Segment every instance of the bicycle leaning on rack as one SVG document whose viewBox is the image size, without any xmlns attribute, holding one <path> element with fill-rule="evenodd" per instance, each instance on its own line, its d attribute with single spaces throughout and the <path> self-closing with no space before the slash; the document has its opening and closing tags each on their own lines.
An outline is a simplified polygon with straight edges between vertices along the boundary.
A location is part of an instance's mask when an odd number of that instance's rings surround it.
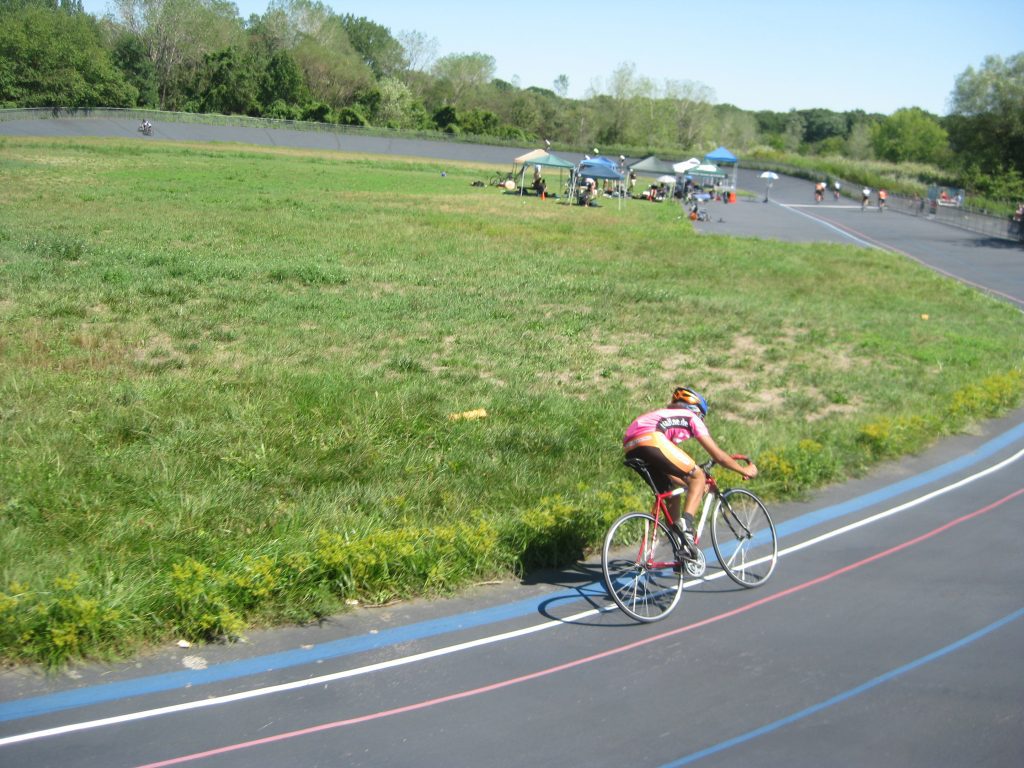
<svg viewBox="0 0 1024 768">
<path fill-rule="evenodd" d="M 712 544 L 721 569 L 736 583 L 747 588 L 759 587 L 771 577 L 778 559 L 777 535 L 768 510 L 755 494 L 742 488 L 720 489 L 711 472 L 716 462 L 710 460 L 701 465 L 707 476 L 707 491 L 693 532 L 697 548 L 691 554 L 674 530 L 674 522 L 665 500 L 686 492 L 685 487 L 659 494 L 645 462 L 629 458 L 624 463 L 645 478 L 655 495 L 651 511 L 627 513 L 613 523 L 605 536 L 602 551 L 602 570 L 608 594 L 623 612 L 640 622 L 652 622 L 664 618 L 676 607 L 682 595 L 684 575 L 702 578 L 708 565 L 699 544 L 704 527 L 709 524 Z M 734 455 L 736 461 L 750 461 L 746 456 Z"/>
</svg>

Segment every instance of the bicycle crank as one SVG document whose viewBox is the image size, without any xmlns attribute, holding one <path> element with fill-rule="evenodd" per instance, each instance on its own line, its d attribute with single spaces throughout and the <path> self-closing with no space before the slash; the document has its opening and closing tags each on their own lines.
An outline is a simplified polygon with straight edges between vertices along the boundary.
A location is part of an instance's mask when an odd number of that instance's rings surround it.
<svg viewBox="0 0 1024 768">
<path fill-rule="evenodd" d="M 687 557 L 685 560 L 685 569 L 688 575 L 694 578 L 699 578 L 703 576 L 706 570 L 706 559 L 702 550 L 698 549 L 696 551 L 697 555 L 696 558 Z"/>
</svg>

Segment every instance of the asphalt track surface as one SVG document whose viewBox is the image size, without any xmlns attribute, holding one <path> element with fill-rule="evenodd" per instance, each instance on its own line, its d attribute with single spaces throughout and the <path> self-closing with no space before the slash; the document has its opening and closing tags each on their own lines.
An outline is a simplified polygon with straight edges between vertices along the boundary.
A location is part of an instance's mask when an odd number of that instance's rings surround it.
<svg viewBox="0 0 1024 768">
<path fill-rule="evenodd" d="M 252 634 L 247 644 L 167 649 L 131 665 L 81 667 L 71 676 L 49 679 L 12 672 L 0 678 L 0 764 L 14 766 L 405 766 L 676 765 L 843 766 L 1024 765 L 1024 570 L 1018 552 L 1024 529 L 1024 409 L 860 479 L 775 510 L 783 555 L 771 583 L 752 591 L 735 587 L 712 568 L 707 579 L 690 583 L 676 612 L 660 624 L 635 625 L 607 603 L 595 560 L 512 584 L 484 585 L 453 601 L 416 601 L 350 613 L 315 627 Z M 862 213 L 818 209 L 804 227 L 807 183 L 794 182 L 792 203 L 776 181 L 777 203 L 720 204 L 704 232 L 751 227 L 754 215 L 816 241 L 824 218 L 876 248 L 887 243 Z M 1019 304 L 1017 272 L 988 287 Z M 897 216 L 874 214 L 884 228 Z"/>
</svg>

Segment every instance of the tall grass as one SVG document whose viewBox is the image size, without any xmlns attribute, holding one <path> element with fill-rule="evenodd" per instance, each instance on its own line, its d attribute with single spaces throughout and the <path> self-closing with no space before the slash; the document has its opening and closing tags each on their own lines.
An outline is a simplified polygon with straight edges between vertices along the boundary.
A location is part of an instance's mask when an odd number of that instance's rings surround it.
<svg viewBox="0 0 1024 768">
<path fill-rule="evenodd" d="M 725 446 L 754 454 L 765 471 L 753 487 L 776 500 L 849 476 L 1018 403 L 1021 391 L 1022 323 L 1017 311 L 895 256 L 848 247 L 697 237 L 675 206 L 633 203 L 584 209 L 472 187 L 492 169 L 414 160 L 281 150 L 112 141 L 8 139 L 0 142 L 0 319 L 0 656 L 57 665 L 81 656 L 118 654 L 180 634 L 195 639 L 235 636 L 254 624 L 306 620 L 358 602 L 449 592 L 476 580 L 569 561 L 595 542 L 613 515 L 646 502 L 644 488 L 621 467 L 618 440 L 635 413 L 663 402 L 672 384 L 689 383 L 710 393 L 713 431 Z M 485 418 L 453 418 L 483 408 Z"/>
</svg>

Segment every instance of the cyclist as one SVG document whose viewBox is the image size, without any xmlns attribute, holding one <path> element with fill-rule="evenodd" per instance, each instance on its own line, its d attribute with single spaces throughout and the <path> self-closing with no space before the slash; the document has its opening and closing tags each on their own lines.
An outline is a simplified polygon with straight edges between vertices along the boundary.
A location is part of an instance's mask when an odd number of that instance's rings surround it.
<svg viewBox="0 0 1024 768">
<path fill-rule="evenodd" d="M 861 192 L 862 198 L 862 211 L 866 209 L 869 203 L 870 199 L 870 190 L 868 187 L 864 187 Z"/>
<path fill-rule="evenodd" d="M 680 496 L 667 499 L 668 510 L 691 555 L 696 555 L 693 536 L 694 516 L 703 497 L 706 486 L 706 475 L 691 457 L 677 445 L 693 437 L 716 462 L 748 479 L 755 478 L 759 471 L 753 463 L 742 466 L 718 446 L 705 424 L 708 411 L 707 401 L 702 395 L 687 387 L 678 387 L 673 391 L 670 403 L 666 406 L 640 415 L 629 426 L 623 439 L 623 448 L 627 458 L 639 458 L 645 462 L 659 493 L 665 493 L 681 486 L 687 486 L 686 503 L 681 517 L 679 513 Z"/>
<path fill-rule="evenodd" d="M 887 192 L 883 189 L 878 190 L 878 205 L 879 211 L 884 211 L 887 205 Z"/>
</svg>

